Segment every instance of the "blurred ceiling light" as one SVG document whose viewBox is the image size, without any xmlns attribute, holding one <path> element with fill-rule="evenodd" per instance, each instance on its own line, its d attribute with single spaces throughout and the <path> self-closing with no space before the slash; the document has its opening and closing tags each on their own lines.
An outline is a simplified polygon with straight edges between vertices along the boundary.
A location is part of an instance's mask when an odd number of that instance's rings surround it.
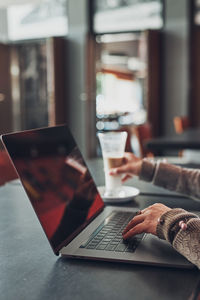
<svg viewBox="0 0 200 300">
<path fill-rule="evenodd" d="M 8 38 L 10 41 L 25 40 L 35 39 L 42 38 L 46 38 L 52 36 L 66 36 L 68 29 L 68 23 L 66 7 L 66 0 L 33 0 L 32 2 L 27 0 L 25 1 L 20 4 L 18 1 L 18 5 L 12 5 L 8 6 L 7 11 L 8 34 Z"/>
<path fill-rule="evenodd" d="M 40 3 L 43 1 L 39 0 L 0 0 L 0 8 L 5 8 L 12 5 L 25 4 L 31 4 Z"/>
<path fill-rule="evenodd" d="M 139 33 L 120 33 L 122 34 L 118 34 L 112 35 L 114 34 L 109 34 L 97 35 L 96 38 L 97 43 L 107 43 L 122 42 L 129 41 L 138 40 L 139 36 L 140 36 Z"/>
<path fill-rule="evenodd" d="M 163 24 L 162 10 L 163 10 L 162 2 L 158 0 L 150 0 L 147 2 L 143 0 L 141 3 L 139 1 L 134 4 L 127 6 L 116 7 L 115 9 L 108 9 L 104 11 L 97 11 L 94 16 L 94 29 L 95 33 L 115 32 L 119 32 L 135 30 L 158 29 L 162 28 Z"/>
</svg>

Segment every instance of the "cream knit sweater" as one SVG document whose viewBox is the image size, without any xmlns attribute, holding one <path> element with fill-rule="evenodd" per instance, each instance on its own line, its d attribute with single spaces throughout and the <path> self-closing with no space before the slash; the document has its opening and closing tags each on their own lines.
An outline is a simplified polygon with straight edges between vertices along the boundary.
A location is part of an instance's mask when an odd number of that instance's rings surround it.
<svg viewBox="0 0 200 300">
<path fill-rule="evenodd" d="M 200 269 L 200 218 L 196 215 L 188 212 L 180 208 L 175 208 L 162 215 L 162 222 L 158 223 L 157 228 L 157 234 L 160 239 L 165 239 L 171 243 L 175 249 L 179 252 Z M 196 199 L 198 201 L 200 201 L 200 170 L 194 169 L 188 169 L 162 162 L 157 162 L 147 159 L 143 159 L 142 166 L 139 178 L 146 181 L 151 182 L 156 185 L 178 192 L 182 193 Z M 177 225 L 182 219 L 187 225 L 187 229 L 183 230 Z"/>
</svg>

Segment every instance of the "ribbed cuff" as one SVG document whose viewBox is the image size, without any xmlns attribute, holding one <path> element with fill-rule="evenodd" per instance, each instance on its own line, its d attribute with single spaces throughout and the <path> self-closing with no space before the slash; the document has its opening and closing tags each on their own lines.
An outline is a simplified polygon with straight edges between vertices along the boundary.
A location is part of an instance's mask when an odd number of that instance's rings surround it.
<svg viewBox="0 0 200 300">
<path fill-rule="evenodd" d="M 182 230 L 180 230 L 176 236 L 175 240 L 174 238 L 173 246 L 177 249 L 184 239 L 185 239 L 186 235 L 188 236 L 189 233 L 191 239 L 191 236 L 193 236 L 193 240 L 194 239 L 198 241 L 199 241 L 200 232 L 199 234 L 200 226 L 200 220 L 198 216 L 196 215 L 194 215 L 195 217 L 187 221 L 187 229 L 186 231 Z"/>
<path fill-rule="evenodd" d="M 184 219 L 197 218 L 198 218 L 198 216 L 183 209 L 179 208 L 174 208 L 176 209 L 172 209 L 161 216 L 160 221 L 157 226 L 156 231 L 158 237 L 162 239 L 164 239 L 170 242 L 171 242 L 170 231 L 170 230 L 174 225 L 176 223 Z"/>
<path fill-rule="evenodd" d="M 141 169 L 139 176 L 139 179 L 149 182 L 151 182 L 153 178 L 156 167 L 156 162 L 152 160 L 145 158 L 142 160 L 142 164 Z"/>
</svg>

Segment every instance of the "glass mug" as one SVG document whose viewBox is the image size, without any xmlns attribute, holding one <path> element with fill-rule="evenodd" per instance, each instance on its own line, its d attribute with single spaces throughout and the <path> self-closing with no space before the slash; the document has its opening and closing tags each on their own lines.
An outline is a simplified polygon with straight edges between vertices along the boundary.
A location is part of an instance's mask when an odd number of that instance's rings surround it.
<svg viewBox="0 0 200 300">
<path fill-rule="evenodd" d="M 98 137 L 99 139 L 102 152 L 104 166 L 105 182 L 105 196 L 111 196 L 109 197 L 118 196 L 123 196 L 121 177 L 121 175 L 109 175 L 109 172 L 111 168 L 115 168 L 120 166 L 123 164 L 123 160 L 125 148 L 127 137 L 127 132 L 123 131 L 119 132 L 117 131 L 115 132 L 104 132 L 98 133 Z"/>
</svg>

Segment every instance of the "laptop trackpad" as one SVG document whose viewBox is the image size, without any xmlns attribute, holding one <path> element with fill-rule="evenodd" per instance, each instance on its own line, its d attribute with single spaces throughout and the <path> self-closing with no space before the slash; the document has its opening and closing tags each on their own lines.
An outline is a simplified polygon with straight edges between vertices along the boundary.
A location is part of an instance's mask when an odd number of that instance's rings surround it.
<svg viewBox="0 0 200 300">
<path fill-rule="evenodd" d="M 171 245 L 171 244 L 164 240 L 162 240 L 155 236 L 150 234 L 146 234 L 139 246 L 137 250 L 147 253 L 153 258 L 153 257 L 157 260 L 163 261 L 164 260 L 173 263 L 177 264 L 175 263 L 191 264 L 190 262 L 174 249 Z"/>
</svg>

